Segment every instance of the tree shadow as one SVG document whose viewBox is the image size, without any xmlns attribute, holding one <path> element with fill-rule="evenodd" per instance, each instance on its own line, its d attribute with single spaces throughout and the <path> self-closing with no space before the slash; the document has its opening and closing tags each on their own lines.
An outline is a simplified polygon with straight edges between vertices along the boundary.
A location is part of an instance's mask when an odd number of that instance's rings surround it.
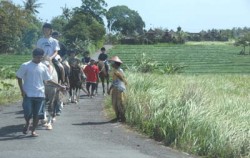
<svg viewBox="0 0 250 158">
<path fill-rule="evenodd" d="M 97 122 L 85 122 L 77 124 L 71 124 L 74 125 L 99 125 L 108 124 L 117 123 L 117 119 L 116 118 L 109 121 Z"/>
</svg>

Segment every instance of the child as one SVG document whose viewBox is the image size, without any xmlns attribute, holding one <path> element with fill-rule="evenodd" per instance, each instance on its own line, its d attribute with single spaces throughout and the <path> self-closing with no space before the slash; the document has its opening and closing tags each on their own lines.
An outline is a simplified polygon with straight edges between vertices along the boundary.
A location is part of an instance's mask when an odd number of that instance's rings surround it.
<svg viewBox="0 0 250 158">
<path fill-rule="evenodd" d="M 116 114 L 116 119 L 121 122 L 125 122 L 126 121 L 125 114 L 124 99 L 125 95 L 124 93 L 126 89 L 127 82 L 125 78 L 123 70 L 120 67 L 122 63 L 118 56 L 115 56 L 110 59 L 111 66 L 113 68 L 111 72 L 112 80 L 112 84 L 109 89 L 108 94 L 111 94 L 112 99 L 112 103 L 114 110 Z"/>
<path fill-rule="evenodd" d="M 95 61 L 94 59 L 90 59 L 90 64 L 85 67 L 84 72 L 86 76 L 86 86 L 87 90 L 90 95 L 91 98 L 93 98 L 95 89 L 96 89 L 96 86 L 98 78 L 99 70 L 97 66 L 95 65 Z M 91 85 L 91 93 L 89 93 L 90 91 L 89 92 L 90 87 Z"/>
<path fill-rule="evenodd" d="M 90 59 L 90 52 L 89 51 L 85 51 L 84 56 L 82 59 L 82 63 L 85 65 L 88 65 L 90 61 L 91 57 Z"/>
</svg>

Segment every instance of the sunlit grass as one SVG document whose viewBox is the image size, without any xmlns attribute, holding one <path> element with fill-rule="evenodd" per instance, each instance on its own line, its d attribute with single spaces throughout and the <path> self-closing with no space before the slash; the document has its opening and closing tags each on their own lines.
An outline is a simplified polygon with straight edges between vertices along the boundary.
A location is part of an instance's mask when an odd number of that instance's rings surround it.
<svg viewBox="0 0 250 158">
<path fill-rule="evenodd" d="M 175 75 L 163 76 L 152 74 L 141 74 L 127 73 L 128 83 L 126 110 L 127 123 L 137 128 L 157 140 L 162 141 L 167 145 L 201 156 L 230 158 L 239 157 L 250 157 L 250 97 L 249 92 L 250 86 L 249 79 L 249 75 L 189 75 Z"/>
</svg>

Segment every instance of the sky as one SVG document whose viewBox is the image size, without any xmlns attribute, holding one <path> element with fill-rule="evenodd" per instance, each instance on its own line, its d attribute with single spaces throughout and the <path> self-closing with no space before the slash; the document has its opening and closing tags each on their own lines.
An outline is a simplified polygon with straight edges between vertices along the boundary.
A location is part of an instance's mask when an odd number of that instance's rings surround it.
<svg viewBox="0 0 250 158">
<path fill-rule="evenodd" d="M 249 17 L 250 13 L 250 0 L 105 0 L 108 5 L 107 10 L 111 7 L 119 5 L 125 5 L 132 10 L 137 11 L 142 18 L 145 23 L 146 29 L 153 28 L 151 29 L 157 28 L 170 29 L 176 30 L 179 25 L 183 31 L 192 32 L 200 32 L 201 30 L 218 29 L 231 29 L 234 27 L 250 27 L 250 21 Z M 81 6 L 82 2 L 81 0 L 38 0 L 38 3 L 42 3 L 42 7 L 38 9 L 39 13 L 37 16 L 45 22 L 49 22 L 54 17 L 62 14 L 62 10 L 61 8 L 66 6 L 71 9 L 72 8 Z M 12 0 L 13 3 L 23 6 L 23 0 Z"/>
</svg>

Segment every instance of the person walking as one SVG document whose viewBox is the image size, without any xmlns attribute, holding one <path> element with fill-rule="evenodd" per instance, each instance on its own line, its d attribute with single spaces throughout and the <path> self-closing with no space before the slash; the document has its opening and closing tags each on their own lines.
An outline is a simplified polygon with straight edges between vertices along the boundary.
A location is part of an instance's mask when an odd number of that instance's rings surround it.
<svg viewBox="0 0 250 158">
<path fill-rule="evenodd" d="M 98 78 L 99 71 L 98 66 L 95 65 L 95 61 L 94 59 L 90 59 L 90 64 L 85 67 L 84 72 L 86 76 L 86 88 L 89 95 L 90 93 L 90 97 L 93 98 L 94 96 L 94 91 L 96 90 L 96 86 Z M 91 94 L 90 91 L 90 86 L 91 88 Z"/>
<path fill-rule="evenodd" d="M 109 89 L 108 92 L 109 95 L 111 95 L 112 101 L 112 105 L 116 115 L 116 119 L 121 122 L 125 122 L 126 121 L 125 112 L 124 100 L 125 98 L 125 93 L 127 82 L 123 71 L 120 67 L 122 63 L 122 62 L 118 56 L 115 56 L 111 58 L 110 61 L 112 68 L 111 73 L 110 73 L 112 77 L 112 84 Z"/>
<path fill-rule="evenodd" d="M 44 55 L 44 51 L 39 48 L 37 48 L 32 51 L 33 58 L 29 61 L 22 64 L 16 73 L 16 75 L 23 100 L 22 105 L 24 113 L 24 117 L 26 122 L 23 129 L 23 134 L 28 134 L 31 122 L 30 123 L 31 118 L 33 118 L 33 122 L 31 130 L 31 136 L 35 136 L 34 137 L 38 136 L 38 135 L 35 131 L 40 118 L 44 116 L 43 113 L 44 108 L 45 104 L 45 87 L 44 82 L 48 82 L 56 86 L 61 90 L 66 90 L 66 87 L 54 82 L 52 79 L 52 77 L 49 73 L 49 71 L 46 65 L 40 62 L 43 60 Z"/>
</svg>

